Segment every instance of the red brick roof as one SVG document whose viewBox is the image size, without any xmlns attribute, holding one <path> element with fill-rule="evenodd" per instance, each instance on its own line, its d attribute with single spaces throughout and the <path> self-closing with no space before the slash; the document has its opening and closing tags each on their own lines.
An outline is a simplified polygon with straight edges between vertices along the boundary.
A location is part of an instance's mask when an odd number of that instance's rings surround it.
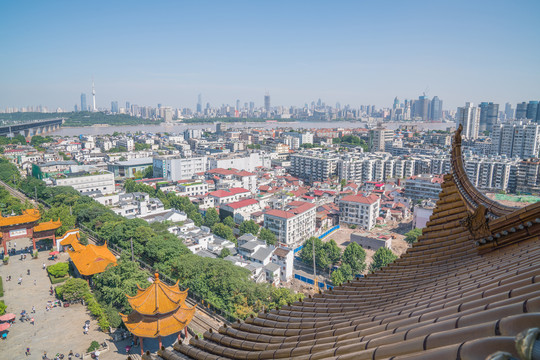
<svg viewBox="0 0 540 360">
<path fill-rule="evenodd" d="M 246 199 L 236 202 L 225 205 L 233 209 L 239 209 L 248 206 L 253 205 L 258 203 L 258 201 L 254 199 Z"/>
<path fill-rule="evenodd" d="M 244 193 L 249 192 L 249 190 L 242 188 L 230 188 L 229 191 L 223 190 L 219 190 L 211 192 L 208 194 L 211 196 L 220 198 L 233 196 L 235 195 Z"/>
<path fill-rule="evenodd" d="M 341 201 L 353 202 L 367 204 L 372 204 L 376 202 L 379 198 L 378 196 L 371 194 L 373 195 L 366 196 L 368 197 L 361 195 L 352 195 L 346 196 L 341 199 Z"/>
</svg>

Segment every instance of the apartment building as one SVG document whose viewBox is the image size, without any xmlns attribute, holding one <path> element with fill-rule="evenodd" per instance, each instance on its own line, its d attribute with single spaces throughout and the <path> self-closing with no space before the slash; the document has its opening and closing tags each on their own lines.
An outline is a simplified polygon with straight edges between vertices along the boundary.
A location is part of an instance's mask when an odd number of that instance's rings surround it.
<svg viewBox="0 0 540 360">
<path fill-rule="evenodd" d="M 122 138 L 117 141 L 117 146 L 119 147 L 123 147 L 129 151 L 133 151 L 135 148 L 134 144 L 134 140 L 131 138 Z"/>
<path fill-rule="evenodd" d="M 336 153 L 330 153 L 319 151 L 308 151 L 299 153 L 290 155 L 291 163 L 290 174 L 309 182 L 321 181 L 325 181 L 333 176 L 337 175 L 337 169 L 338 157 Z"/>
<path fill-rule="evenodd" d="M 532 158 L 530 159 L 524 160 L 519 163 L 517 173 L 517 184 L 516 191 L 519 193 L 532 194 L 536 194 L 540 193 L 540 158 Z"/>
<path fill-rule="evenodd" d="M 215 207 L 219 207 L 221 205 L 239 201 L 243 199 L 251 197 L 252 193 L 248 190 L 243 188 L 231 188 L 228 190 L 217 190 L 209 193 L 207 197 L 213 198 Z"/>
<path fill-rule="evenodd" d="M 540 125 L 526 121 L 515 121 L 494 125 L 491 137 L 492 141 L 491 146 L 491 155 L 505 155 L 509 157 L 529 158 L 538 156 L 540 149 Z"/>
<path fill-rule="evenodd" d="M 315 234 L 316 214 L 316 208 L 315 204 L 301 201 L 292 201 L 285 206 L 283 210 L 275 209 L 269 210 L 264 213 L 264 227 L 270 230 L 276 235 L 277 239 L 280 244 L 289 248 L 295 248 Z"/>
<path fill-rule="evenodd" d="M 339 200 L 340 218 L 340 223 L 353 224 L 368 230 L 372 229 L 376 223 L 376 219 L 379 215 L 380 203 L 380 198 L 376 195 L 373 194 L 368 196 L 358 195 L 352 195 L 346 196 Z"/>
<path fill-rule="evenodd" d="M 81 172 L 65 174 L 58 174 L 56 178 L 51 178 L 53 186 L 71 186 L 82 194 L 98 191 L 105 195 L 115 193 L 115 188 L 114 175 L 112 172 L 101 170 L 102 171 L 90 172 Z"/>
<path fill-rule="evenodd" d="M 442 176 L 430 175 L 424 175 L 420 176 L 414 176 L 406 180 L 405 181 L 405 192 L 404 196 L 411 199 L 414 202 L 419 200 L 432 199 L 438 199 L 441 189 L 441 185 L 443 181 Z"/>
<path fill-rule="evenodd" d="M 204 181 L 192 181 L 188 180 L 184 182 L 180 182 L 177 184 L 178 196 L 186 196 L 191 197 L 208 193 L 209 189 L 208 183 Z"/>
<path fill-rule="evenodd" d="M 174 157 L 157 157 L 153 159 L 153 177 L 162 177 L 170 181 L 175 181 L 187 179 L 191 179 L 197 172 L 206 172 L 207 160 L 206 156 L 186 158 L 179 158 L 172 156 Z"/>
</svg>

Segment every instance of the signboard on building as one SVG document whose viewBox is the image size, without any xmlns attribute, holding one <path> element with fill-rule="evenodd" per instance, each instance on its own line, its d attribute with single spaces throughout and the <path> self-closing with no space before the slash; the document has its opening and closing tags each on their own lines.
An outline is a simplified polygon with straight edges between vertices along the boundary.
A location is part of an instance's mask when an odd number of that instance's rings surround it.
<svg viewBox="0 0 540 360">
<path fill-rule="evenodd" d="M 21 229 L 10 230 L 9 232 L 9 236 L 12 237 L 22 236 L 27 235 L 27 229 L 25 228 L 23 228 Z"/>
</svg>

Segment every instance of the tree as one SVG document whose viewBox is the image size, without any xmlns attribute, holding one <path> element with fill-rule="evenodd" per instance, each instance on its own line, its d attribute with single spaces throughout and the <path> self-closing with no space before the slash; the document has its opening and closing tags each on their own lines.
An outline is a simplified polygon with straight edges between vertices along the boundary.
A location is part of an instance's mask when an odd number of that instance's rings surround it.
<svg viewBox="0 0 540 360">
<path fill-rule="evenodd" d="M 66 301 L 81 300 L 85 295 L 90 294 L 90 289 L 88 283 L 83 279 L 74 278 L 70 278 L 63 285 L 56 287 L 56 293 L 62 300 Z"/>
<path fill-rule="evenodd" d="M 422 235 L 422 229 L 420 228 L 415 228 L 406 233 L 405 236 L 406 236 L 404 240 L 409 244 L 411 245 L 416 242 L 417 242 L 418 238 L 418 237 Z"/>
<path fill-rule="evenodd" d="M 365 250 L 356 242 L 351 242 L 346 248 L 343 255 L 343 264 L 347 264 L 351 269 L 354 275 L 358 274 L 365 270 L 366 266 L 365 262 L 366 254 Z"/>
<path fill-rule="evenodd" d="M 237 241 L 233 233 L 233 230 L 228 226 L 221 223 L 217 223 L 212 229 L 212 232 L 216 235 L 223 238 L 233 242 L 236 244 Z"/>
<path fill-rule="evenodd" d="M 277 243 L 277 239 L 275 234 L 270 230 L 263 227 L 264 228 L 261 228 L 259 235 L 259 239 L 266 242 L 269 245 L 276 245 Z"/>
<path fill-rule="evenodd" d="M 209 208 L 206 212 L 205 216 L 204 217 L 204 225 L 211 228 L 217 223 L 219 222 L 219 215 L 216 209 L 214 208 Z"/>
<path fill-rule="evenodd" d="M 341 186 L 341 190 L 343 190 L 343 189 L 347 184 L 347 180 L 345 179 L 341 179 L 340 184 Z"/>
<path fill-rule="evenodd" d="M 338 269 L 334 271 L 333 271 L 331 275 L 331 279 L 332 283 L 336 286 L 340 286 L 341 285 L 346 281 L 344 275 L 343 277 L 343 273 Z"/>
<path fill-rule="evenodd" d="M 389 249 L 385 247 L 380 247 L 375 253 L 373 257 L 373 261 L 371 265 L 370 266 L 370 271 L 374 271 L 378 269 L 391 263 L 397 259 L 397 256 Z"/>
<path fill-rule="evenodd" d="M 142 179 L 143 177 L 143 173 L 140 171 L 135 171 L 133 174 L 134 178 L 137 179 Z"/>
<path fill-rule="evenodd" d="M 229 248 L 223 248 L 220 253 L 219 258 L 223 259 L 224 258 L 232 254 L 231 253 L 231 252 Z"/>
<path fill-rule="evenodd" d="M 48 273 L 52 276 L 56 278 L 60 278 L 65 276 L 68 274 L 69 268 L 69 264 L 67 263 L 58 263 L 47 267 L 47 269 Z"/>
<path fill-rule="evenodd" d="M 331 240 L 324 244 L 324 250 L 326 251 L 328 260 L 329 260 L 330 264 L 337 264 L 341 259 L 341 250 L 335 241 L 335 240 L 331 239 Z"/>
<path fill-rule="evenodd" d="M 241 235 L 248 233 L 253 234 L 251 235 L 257 236 L 260 228 L 255 221 L 251 220 L 247 220 L 242 222 L 239 228 L 240 234 Z"/>
<path fill-rule="evenodd" d="M 143 178 L 153 178 L 153 166 L 149 166 L 144 170 L 143 174 Z"/>
<path fill-rule="evenodd" d="M 235 223 L 232 217 L 231 216 L 227 216 L 223 221 L 223 224 L 229 226 L 230 228 L 234 228 L 235 227 Z"/>
<path fill-rule="evenodd" d="M 305 242 L 300 254 L 300 258 L 306 263 L 312 265 L 313 263 L 313 244 L 315 244 L 315 259 L 316 265 L 320 268 L 327 269 L 329 263 L 328 255 L 325 248 L 323 242 L 319 238 L 315 237 L 311 237 Z"/>
</svg>

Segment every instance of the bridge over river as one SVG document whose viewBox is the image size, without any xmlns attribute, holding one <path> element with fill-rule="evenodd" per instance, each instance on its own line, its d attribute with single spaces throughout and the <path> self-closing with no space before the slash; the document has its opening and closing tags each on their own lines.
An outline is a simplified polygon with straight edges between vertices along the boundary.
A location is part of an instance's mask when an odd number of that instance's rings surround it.
<svg viewBox="0 0 540 360">
<path fill-rule="evenodd" d="M 54 118 L 56 119 L 39 120 L 31 122 L 23 123 L 19 123 L 8 125 L 0 126 L 0 136 L 14 137 L 20 134 L 26 137 L 43 134 L 51 132 L 58 130 L 63 123 L 64 118 Z"/>
</svg>

